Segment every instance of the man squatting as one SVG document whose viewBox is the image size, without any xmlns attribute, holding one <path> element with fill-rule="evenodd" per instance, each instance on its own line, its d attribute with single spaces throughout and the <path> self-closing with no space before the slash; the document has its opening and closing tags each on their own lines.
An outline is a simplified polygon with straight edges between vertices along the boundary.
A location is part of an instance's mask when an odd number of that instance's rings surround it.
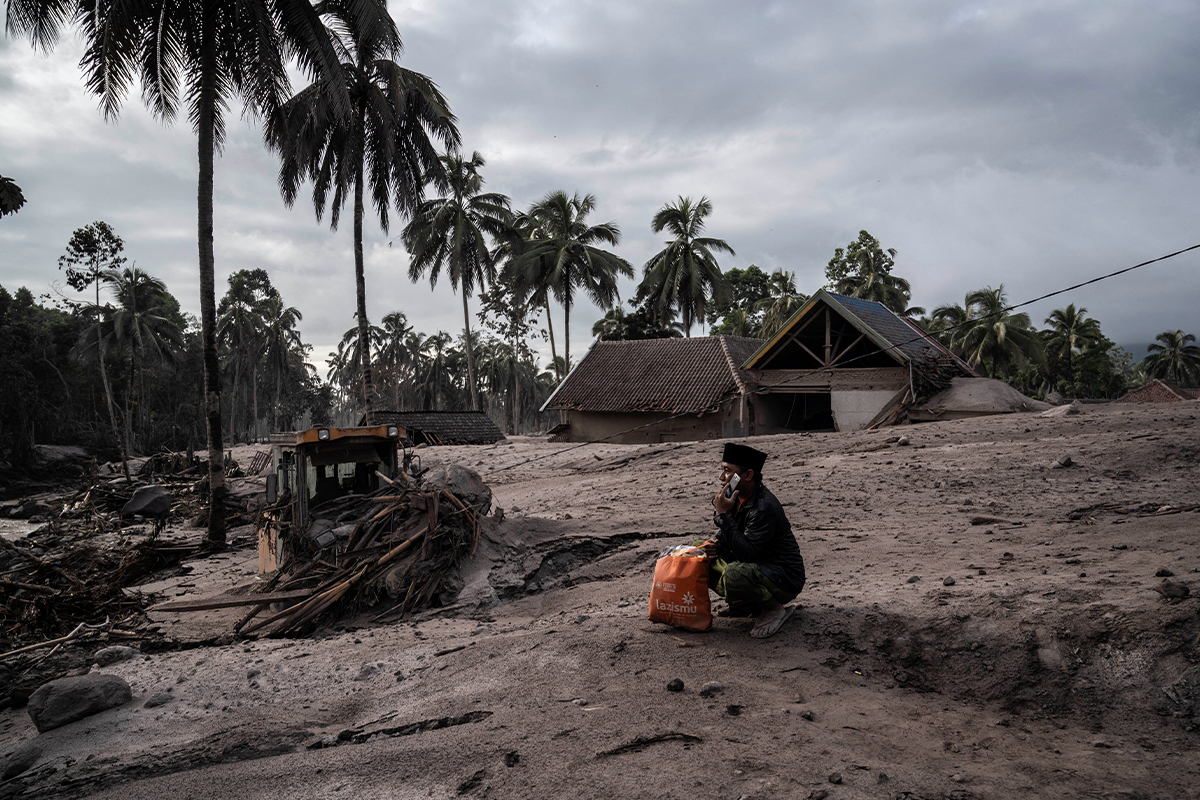
<svg viewBox="0 0 1200 800">
<path fill-rule="evenodd" d="M 719 530 L 715 538 L 702 543 L 709 560 L 709 586 L 728 602 L 728 610 L 721 614 L 736 617 L 755 616 L 751 636 L 763 639 L 777 632 L 796 610 L 788 604 L 798 595 L 805 583 L 804 563 L 789 522 L 778 499 L 762 482 L 762 469 L 767 457 L 765 453 L 743 445 L 727 443 L 724 449 L 720 475 L 721 487 L 714 499 L 714 521 Z M 736 494 L 727 500 L 724 495 L 725 488 L 735 475 L 740 476 Z"/>
</svg>

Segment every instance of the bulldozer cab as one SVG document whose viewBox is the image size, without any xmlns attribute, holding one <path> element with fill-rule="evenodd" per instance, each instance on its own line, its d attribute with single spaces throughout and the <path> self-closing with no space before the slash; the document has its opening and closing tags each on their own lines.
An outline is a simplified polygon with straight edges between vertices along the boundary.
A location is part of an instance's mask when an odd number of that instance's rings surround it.
<svg viewBox="0 0 1200 800">
<path fill-rule="evenodd" d="M 379 474 L 394 478 L 401 463 L 401 446 L 406 434 L 404 426 L 385 425 L 353 428 L 315 427 L 304 432 L 272 435 L 272 454 L 275 470 L 267 479 L 267 503 L 277 506 L 276 513 L 269 516 L 259 535 L 259 572 L 271 572 L 281 565 L 279 537 L 282 531 L 306 534 L 314 513 L 320 514 L 322 505 L 349 495 L 365 495 L 377 490 L 384 481 Z"/>
</svg>

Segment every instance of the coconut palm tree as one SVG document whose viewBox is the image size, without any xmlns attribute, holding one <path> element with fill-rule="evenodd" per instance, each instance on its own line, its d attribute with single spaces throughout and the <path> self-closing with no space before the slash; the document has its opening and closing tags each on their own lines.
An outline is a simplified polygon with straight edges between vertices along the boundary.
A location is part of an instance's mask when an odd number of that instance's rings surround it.
<svg viewBox="0 0 1200 800">
<path fill-rule="evenodd" d="M 164 313 L 167 294 L 165 283 L 133 265 L 120 270 L 108 270 L 101 278 L 113 291 L 117 305 L 110 319 L 112 330 L 111 335 L 114 351 L 124 353 L 129 360 L 129 372 L 125 403 L 125 447 L 128 454 L 136 452 L 133 436 L 135 412 L 145 396 L 144 383 L 140 388 L 138 404 L 134 402 L 135 383 L 140 376 L 138 359 L 149 356 L 163 362 L 174 363 L 178 352 L 183 348 L 182 332 L 174 319 Z"/>
<path fill-rule="evenodd" d="M 1028 363 L 1044 364 L 1044 352 L 1041 340 L 1033 329 L 1028 314 L 1010 314 L 1003 285 L 996 288 L 989 287 L 970 293 L 966 298 L 968 318 L 953 338 L 955 344 L 952 348 L 972 366 L 984 368 L 991 377 L 1006 377 L 1015 369 Z"/>
<path fill-rule="evenodd" d="M 1200 347 L 1189 343 L 1196 342 L 1196 337 L 1192 334 L 1186 334 L 1181 330 L 1162 332 L 1155 337 L 1158 343 L 1148 345 L 1149 354 L 1144 361 L 1148 377 L 1163 379 L 1184 387 L 1200 386 Z"/>
<path fill-rule="evenodd" d="M 725 240 L 702 236 L 706 217 L 712 213 L 712 203 L 704 196 L 697 202 L 681 196 L 674 204 L 667 204 L 654 215 L 651 227 L 656 234 L 666 230 L 674 236 L 664 249 L 652 257 L 643 267 L 643 279 L 637 290 L 636 300 L 657 309 L 672 307 L 678 311 L 688 337 L 695 321 L 703 324 L 708 307 L 715 303 L 728 302 L 732 292 L 712 251 L 723 251 L 735 256 L 734 250 Z"/>
<path fill-rule="evenodd" d="M 378 351 L 378 361 L 386 383 L 391 390 L 391 407 L 395 410 L 405 410 L 401 403 L 401 388 L 411 376 L 411 355 L 406 346 L 406 339 L 412 334 L 413 329 L 402 312 L 396 311 L 384 316 L 381 321 L 382 335 L 382 343 Z"/>
<path fill-rule="evenodd" d="M 360 342 L 358 348 L 368 422 L 372 421 L 375 393 L 368 340 L 363 245 L 364 191 L 367 186 L 383 232 L 389 228 L 389 209 L 393 202 L 401 215 L 409 216 L 421 202 L 427 181 L 442 183 L 442 166 L 434 139 L 444 148 L 457 148 L 461 140 L 445 97 L 427 76 L 398 66 L 393 59 L 401 53 L 400 37 L 393 24 L 359 28 L 347 17 L 348 5 L 323 4 L 342 58 L 341 73 L 346 85 L 336 88 L 350 97 L 351 113 L 343 116 L 331 101 L 327 84 L 319 80 L 298 93 L 273 116 L 268 127 L 268 143 L 281 154 L 279 184 L 286 204 L 291 207 L 304 180 L 313 182 L 313 201 L 318 221 L 329 206 L 331 227 L 336 230 L 346 198 L 353 195 L 354 229 L 354 265 Z"/>
<path fill-rule="evenodd" d="M 0 176 L 0 217 L 16 213 L 26 202 L 25 198 L 21 189 L 11 177 Z"/>
<path fill-rule="evenodd" d="M 500 193 L 482 193 L 484 181 L 478 170 L 487 163 L 477 151 L 468 159 L 452 152 L 442 156 L 447 190 L 446 196 L 425 201 L 419 206 L 402 234 L 403 243 L 410 255 L 409 276 L 415 282 L 428 273 L 433 288 L 444 268 L 453 287 L 462 294 L 467 352 L 468 379 L 472 408 L 479 411 L 478 394 L 470 328 L 469 298 L 477 290 L 482 290 L 496 278 L 495 260 L 487 242 L 488 236 L 498 239 L 504 235 L 506 224 L 510 217 L 510 199 Z"/>
<path fill-rule="evenodd" d="M 6 26 L 11 35 L 28 35 L 36 48 L 50 49 L 67 23 L 76 23 L 88 45 L 81 63 L 89 90 L 100 96 L 104 115 L 114 119 L 134 78 L 140 78 L 144 99 L 156 117 L 172 122 L 184 102 L 196 133 L 199 168 L 197 220 L 202 343 L 209 464 L 208 542 L 221 545 L 225 540 L 224 498 L 226 493 L 220 400 L 220 376 L 216 339 L 215 266 L 213 244 L 213 191 L 214 157 L 225 137 L 225 113 L 233 99 L 241 98 L 250 114 L 272 113 L 289 94 L 285 56 L 294 56 L 301 70 L 329 86 L 330 100 L 340 114 L 349 115 L 352 106 L 341 74 L 339 54 L 317 10 L 309 0 L 196 0 L 167 3 L 142 2 L 98 4 L 85 0 L 8 0 Z M 353 4 L 355 28 L 371 29 L 392 23 L 383 0 L 367 0 Z"/>
<path fill-rule="evenodd" d="M 535 240 L 547 238 L 538 220 L 527 212 L 520 212 L 512 216 L 494 254 L 505 263 L 499 279 L 518 302 L 544 309 L 546 313 L 547 329 L 556 381 L 561 381 L 562 375 L 558 373 L 559 364 L 553 327 L 550 299 L 555 265 L 549 253 L 537 258 L 522 258 Z"/>
<path fill-rule="evenodd" d="M 1100 325 L 1096 319 L 1087 317 L 1087 309 L 1082 307 L 1078 308 L 1072 303 L 1064 309 L 1055 309 L 1044 321 L 1050 328 L 1045 335 L 1046 356 L 1066 365 L 1067 384 L 1074 389 L 1075 381 L 1075 355 L 1100 339 L 1101 335 Z"/>
<path fill-rule="evenodd" d="M 754 311 L 762 313 L 762 318 L 754 334 L 762 338 L 769 338 L 781 329 L 784 325 L 808 300 L 808 296 L 798 292 L 795 282 L 795 273 L 780 269 L 775 271 L 769 278 L 770 296 L 755 303 Z"/>
<path fill-rule="evenodd" d="M 513 269 L 525 286 L 545 285 L 564 309 L 564 331 L 563 376 L 569 372 L 570 315 L 577 293 L 581 292 L 601 308 L 609 309 L 620 299 L 616 281 L 620 274 L 631 278 L 634 270 L 628 262 L 597 245 L 601 244 L 616 245 L 620 240 L 620 228 L 612 222 L 588 226 L 587 217 L 595 208 L 596 200 L 593 195 L 569 195 L 557 189 L 529 208 L 528 215 L 536 229 L 523 252 L 517 255 Z"/>
<path fill-rule="evenodd" d="M 301 312 L 294 307 L 285 306 L 281 296 L 277 293 L 265 301 L 262 308 L 263 342 L 266 369 L 275 389 L 272 406 L 272 432 L 278 432 L 283 380 L 293 372 L 294 354 L 303 354 L 306 348 L 295 325 L 303 318 Z"/>
</svg>

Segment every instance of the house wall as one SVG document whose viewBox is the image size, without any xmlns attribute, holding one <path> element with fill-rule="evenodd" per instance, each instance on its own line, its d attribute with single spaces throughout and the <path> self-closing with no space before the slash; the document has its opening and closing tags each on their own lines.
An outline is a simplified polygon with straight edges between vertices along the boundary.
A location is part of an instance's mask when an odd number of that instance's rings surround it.
<svg viewBox="0 0 1200 800">
<path fill-rule="evenodd" d="M 897 394 L 893 389 L 884 391 L 831 391 L 831 404 L 836 429 L 840 431 L 849 431 L 862 429 L 875 418 L 884 407 Z"/>
<path fill-rule="evenodd" d="M 701 417 L 691 414 L 667 420 L 670 414 L 633 412 L 621 413 L 571 410 L 567 412 L 570 429 L 568 442 L 603 441 L 621 444 L 656 443 L 663 441 L 697 441 L 742 435 L 737 400 L 726 404 L 717 412 L 706 414 Z"/>
<path fill-rule="evenodd" d="M 835 426 L 840 431 L 857 430 L 866 426 L 900 390 L 907 386 L 910 378 L 907 366 L 891 368 L 853 369 L 828 368 L 820 371 L 792 370 L 755 370 L 750 372 L 756 385 L 774 387 L 776 392 L 803 390 L 829 393 Z"/>
</svg>

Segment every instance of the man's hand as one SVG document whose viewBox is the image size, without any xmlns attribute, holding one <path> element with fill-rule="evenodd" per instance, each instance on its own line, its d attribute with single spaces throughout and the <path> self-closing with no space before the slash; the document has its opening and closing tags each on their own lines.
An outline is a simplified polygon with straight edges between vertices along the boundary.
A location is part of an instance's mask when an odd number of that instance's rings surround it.
<svg viewBox="0 0 1200 800">
<path fill-rule="evenodd" d="M 707 558 L 714 559 L 718 557 L 718 550 L 719 546 L 718 543 L 712 540 L 706 540 L 700 546 L 704 551 Z"/>
<path fill-rule="evenodd" d="M 725 486 L 723 485 L 714 498 L 713 504 L 718 514 L 722 514 L 732 510 L 735 505 L 737 496 L 736 492 L 732 498 L 725 498 Z"/>
</svg>

